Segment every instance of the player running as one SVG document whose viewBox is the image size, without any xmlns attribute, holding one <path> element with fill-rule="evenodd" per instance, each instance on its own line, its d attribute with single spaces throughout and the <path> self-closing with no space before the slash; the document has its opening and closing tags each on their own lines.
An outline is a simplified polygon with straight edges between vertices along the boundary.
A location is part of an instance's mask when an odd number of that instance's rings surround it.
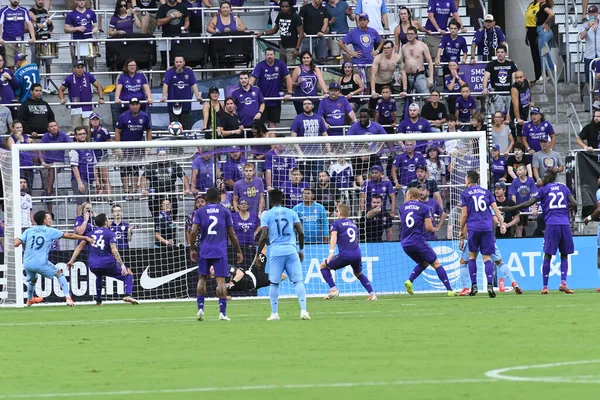
<svg viewBox="0 0 600 400">
<path fill-rule="evenodd" d="M 542 207 L 544 220 L 546 224 L 546 228 L 544 232 L 544 243 L 543 247 L 544 255 L 543 268 L 542 266 L 543 287 L 541 294 L 548 294 L 548 282 L 550 271 L 550 260 L 560 249 L 561 265 L 561 282 L 558 290 L 567 294 L 574 294 L 573 290 L 569 289 L 566 282 L 569 266 L 568 255 L 574 253 L 574 246 L 570 224 L 570 211 L 569 206 L 575 208 L 577 203 L 568 187 L 556 181 L 557 174 L 547 169 L 543 178 L 543 185 L 531 199 L 518 205 L 502 208 L 510 211 L 530 206 L 539 201 Z"/>
<path fill-rule="evenodd" d="M 133 273 L 130 268 L 126 267 L 119 254 L 115 233 L 110 230 L 110 221 L 105 213 L 96 216 L 94 221 L 97 228 L 91 235 L 94 241 L 90 248 L 88 256 L 88 265 L 91 271 L 96 277 L 96 305 L 100 306 L 102 303 L 102 293 L 104 278 L 109 277 L 125 282 L 125 296 L 121 299 L 125 302 L 135 305 L 140 303 L 132 297 L 133 285 Z M 87 244 L 86 242 L 81 242 L 75 250 L 67 266 L 70 270 L 75 262 L 77 257 Z"/>
<path fill-rule="evenodd" d="M 198 310 L 196 318 L 201 322 L 204 318 L 204 304 L 206 292 L 206 284 L 207 278 L 210 274 L 210 267 L 214 267 L 214 275 L 216 279 L 220 313 L 218 319 L 222 321 L 231 321 L 226 313 L 227 295 L 225 280 L 229 275 L 229 270 L 227 254 L 227 238 L 228 236 L 236 251 L 238 264 L 243 261 L 243 255 L 233 227 L 231 212 L 220 204 L 220 194 L 218 188 L 209 188 L 206 194 L 207 205 L 197 210 L 194 215 L 192 230 L 190 236 L 190 243 L 195 243 L 200 228 L 200 250 L 198 258 L 194 246 L 189 247 L 192 261 L 198 260 L 198 269 L 200 276 L 197 288 L 197 304 Z"/>
<path fill-rule="evenodd" d="M 275 321 L 280 319 L 278 312 L 279 285 L 283 271 L 285 270 L 294 286 L 301 310 L 300 315 L 301 320 L 311 320 L 310 316 L 306 309 L 306 290 L 303 282 L 301 264 L 304 258 L 303 252 L 304 248 L 304 233 L 297 213 L 292 210 L 283 207 L 283 194 L 279 189 L 274 189 L 269 194 L 271 209 L 263 213 L 261 217 L 261 234 L 254 263 L 260 266 L 260 255 L 268 241 L 268 265 L 270 285 L 270 300 L 272 312 L 267 321 Z M 296 245 L 296 235 L 298 239 L 298 245 Z"/>
<path fill-rule="evenodd" d="M 493 218 L 490 218 L 490 208 L 499 222 L 501 233 L 506 233 L 506 227 L 494 197 L 488 190 L 479 186 L 479 173 L 472 170 L 467 172 L 465 180 L 467 188 L 461 194 L 461 200 L 462 212 L 460 224 L 460 238 L 463 242 L 467 231 L 466 224 L 470 227 L 468 231 L 468 244 L 469 256 L 468 267 L 472 286 L 470 296 L 474 296 L 478 293 L 477 282 L 477 266 L 476 262 L 477 254 L 481 251 L 487 279 L 487 290 L 490 298 L 496 298 L 493 285 L 494 273 L 494 266 L 490 257 L 494 253 L 495 241 L 493 226 Z"/>
<path fill-rule="evenodd" d="M 413 260 L 417 263 L 405 284 L 406 289 L 409 294 L 413 295 L 413 281 L 430 265 L 434 268 L 439 278 L 446 288 L 449 297 L 455 296 L 445 270 L 438 259 L 436 254 L 424 237 L 424 229 L 429 232 L 433 232 L 432 212 L 429 206 L 419 201 L 420 193 L 418 188 L 410 188 L 407 192 L 405 198 L 405 203 L 401 206 L 399 211 L 402 226 L 401 237 L 401 242 L 404 252 Z"/>
<path fill-rule="evenodd" d="M 72 307 L 75 303 L 70 296 L 70 289 L 62 270 L 58 268 L 48 260 L 48 255 L 52 247 L 53 241 L 62 238 L 76 240 L 81 240 L 91 244 L 93 243 L 93 239 L 88 237 L 70 233 L 64 233 L 52 227 L 52 218 L 51 214 L 45 211 L 38 211 L 34 216 L 34 220 L 37 225 L 29 228 L 22 233 L 21 237 L 15 239 L 14 246 L 16 248 L 24 244 L 24 256 L 23 263 L 26 274 L 27 294 L 27 306 L 42 302 L 44 298 L 38 297 L 34 297 L 35 286 L 37 281 L 37 274 L 50 279 L 56 277 L 65 296 L 67 305 Z"/>
<path fill-rule="evenodd" d="M 331 227 L 331 232 L 328 258 L 320 265 L 320 270 L 323 277 L 330 288 L 330 292 L 324 299 L 330 299 L 339 296 L 339 291 L 336 286 L 330 271 L 340 269 L 349 265 L 353 268 L 354 275 L 361 283 L 369 294 L 367 300 L 376 301 L 377 297 L 368 278 L 362 271 L 362 257 L 359 245 L 358 229 L 352 220 L 349 219 L 350 211 L 350 205 L 341 203 L 338 207 L 338 213 L 339 219 L 334 222 Z M 334 255 L 336 243 L 339 249 L 339 253 Z"/>
</svg>

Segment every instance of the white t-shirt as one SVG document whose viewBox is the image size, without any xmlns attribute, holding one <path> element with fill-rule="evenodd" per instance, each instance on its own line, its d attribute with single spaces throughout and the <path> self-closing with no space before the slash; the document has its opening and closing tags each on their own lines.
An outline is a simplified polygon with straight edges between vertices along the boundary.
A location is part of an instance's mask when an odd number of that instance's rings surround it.
<svg viewBox="0 0 600 400">
<path fill-rule="evenodd" d="M 21 195 L 21 220 L 22 218 L 21 225 L 23 227 L 31 227 L 32 225 L 31 221 L 32 199 L 29 194 L 26 193 Z"/>
</svg>

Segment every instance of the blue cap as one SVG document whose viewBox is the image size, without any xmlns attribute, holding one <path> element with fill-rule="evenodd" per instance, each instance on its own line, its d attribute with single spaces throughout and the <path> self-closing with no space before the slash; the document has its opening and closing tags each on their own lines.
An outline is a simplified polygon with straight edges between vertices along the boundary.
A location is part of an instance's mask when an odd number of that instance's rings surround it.
<svg viewBox="0 0 600 400">
<path fill-rule="evenodd" d="M 494 188 L 501 188 L 505 190 L 506 190 L 506 186 L 505 182 L 499 181 L 494 184 Z"/>
<path fill-rule="evenodd" d="M 100 115 L 97 113 L 94 112 L 90 114 L 89 118 L 90 120 L 96 118 L 101 119 Z"/>
<path fill-rule="evenodd" d="M 369 18 L 368 14 L 363 12 L 363 13 L 358 14 L 358 18 L 361 19 L 369 20 Z"/>
<path fill-rule="evenodd" d="M 332 90 L 330 89 L 335 89 L 339 90 L 341 89 L 339 83 L 338 83 L 334 81 L 329 84 L 329 89 Z"/>
<path fill-rule="evenodd" d="M 492 146 L 492 150 L 498 151 L 500 150 L 500 146 L 499 144 L 495 144 Z"/>
<path fill-rule="evenodd" d="M 383 172 L 383 169 L 381 165 L 373 165 L 370 170 L 372 171 L 376 171 Z"/>
<path fill-rule="evenodd" d="M 541 114 L 540 109 L 537 107 L 533 107 L 530 112 L 530 114 Z"/>
</svg>

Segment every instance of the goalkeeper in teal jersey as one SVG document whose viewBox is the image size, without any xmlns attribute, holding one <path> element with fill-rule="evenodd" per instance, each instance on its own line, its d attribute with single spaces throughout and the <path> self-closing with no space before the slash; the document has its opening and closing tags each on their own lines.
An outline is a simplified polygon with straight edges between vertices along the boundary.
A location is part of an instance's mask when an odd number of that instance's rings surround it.
<svg viewBox="0 0 600 400">
<path fill-rule="evenodd" d="M 298 215 L 302 223 L 303 230 L 305 235 L 305 243 L 309 244 L 324 243 L 328 243 L 329 229 L 326 210 L 324 206 L 314 201 L 314 192 L 312 188 L 304 188 L 302 194 L 302 198 L 303 202 L 295 206 L 293 209 Z"/>
<path fill-rule="evenodd" d="M 254 261 L 255 265 L 260 266 L 260 255 L 268 241 L 267 262 L 270 285 L 270 299 L 272 312 L 267 321 L 275 321 L 280 319 L 278 313 L 279 284 L 281 280 L 284 269 L 294 285 L 301 309 L 300 318 L 304 320 L 311 320 L 310 316 L 306 309 L 306 291 L 303 281 L 301 264 L 303 260 L 304 238 L 304 232 L 297 213 L 292 210 L 283 207 L 283 193 L 275 188 L 269 194 L 271 209 L 263 213 L 261 217 L 261 233 L 256 256 Z M 298 238 L 298 246 L 296 242 L 296 234 Z"/>
<path fill-rule="evenodd" d="M 18 93 L 14 93 L 20 97 L 20 103 L 24 103 L 31 95 L 31 88 L 34 83 L 41 83 L 38 64 L 28 63 L 26 59 L 27 55 L 24 53 L 17 53 L 15 56 L 15 67 L 17 68 L 14 74 L 15 78 L 19 84 Z"/>
<path fill-rule="evenodd" d="M 58 268 L 48 260 L 48 255 L 52 247 L 53 241 L 61 238 L 77 240 L 84 240 L 91 244 L 94 242 L 91 238 L 71 233 L 64 233 L 51 227 L 52 223 L 52 218 L 51 214 L 44 211 L 38 211 L 34 216 L 34 220 L 38 226 L 28 228 L 20 237 L 15 239 L 14 244 L 14 248 L 24 245 L 24 254 L 23 263 L 26 274 L 27 294 L 28 298 L 27 303 L 27 307 L 44 300 L 40 297 L 34 297 L 35 285 L 37 281 L 37 273 L 51 280 L 55 275 L 66 298 L 66 302 L 68 306 L 74 306 L 74 303 L 70 296 L 69 286 L 62 270 Z"/>
</svg>

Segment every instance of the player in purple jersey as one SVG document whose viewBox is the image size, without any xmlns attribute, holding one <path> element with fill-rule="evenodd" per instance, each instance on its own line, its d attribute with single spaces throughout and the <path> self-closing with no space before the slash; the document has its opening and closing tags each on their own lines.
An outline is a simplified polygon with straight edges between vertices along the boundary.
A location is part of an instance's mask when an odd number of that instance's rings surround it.
<svg viewBox="0 0 600 400">
<path fill-rule="evenodd" d="M 574 254 L 574 246 L 570 224 L 570 208 L 577 208 L 577 203 L 568 187 L 562 183 L 556 182 L 556 173 L 549 170 L 544 173 L 543 185 L 533 197 L 529 200 L 511 207 L 502 207 L 506 211 L 511 211 L 531 206 L 537 202 L 541 202 L 541 207 L 544 211 L 543 215 L 546 226 L 544 233 L 544 243 L 543 247 L 544 255 L 543 268 L 542 266 L 543 288 L 540 294 L 548 294 L 548 280 L 550 273 L 550 260 L 560 249 L 561 265 L 561 283 L 558 290 L 567 294 L 574 294 L 573 290 L 569 289 L 566 282 L 569 266 L 568 254 Z"/>
<path fill-rule="evenodd" d="M 475 171 L 469 170 L 465 179 L 466 188 L 461 194 L 461 202 L 462 212 L 460 224 L 460 239 L 459 248 L 463 248 L 468 224 L 469 272 L 472 284 L 470 296 L 474 296 L 478 293 L 477 282 L 477 268 L 476 259 L 479 252 L 481 252 L 485 267 L 488 294 L 490 298 L 496 297 L 493 286 L 494 274 L 494 267 L 490 256 L 495 253 L 495 243 L 493 222 L 490 216 L 490 208 L 494 211 L 497 221 L 501 221 L 499 225 L 502 234 L 506 233 L 506 227 L 493 195 L 486 189 L 479 186 L 479 174 Z"/>
<path fill-rule="evenodd" d="M 102 305 L 102 290 L 104 277 L 109 277 L 123 281 L 125 284 L 125 296 L 122 301 L 135 305 L 140 303 L 132 297 L 133 285 L 133 273 L 131 269 L 126 266 L 122 260 L 117 247 L 115 234 L 110 229 L 110 221 L 104 212 L 95 217 L 95 224 L 98 228 L 93 231 L 91 238 L 95 241 L 90 246 L 88 257 L 88 266 L 90 270 L 96 277 L 96 305 Z M 86 246 L 88 242 L 82 241 L 75 250 L 70 260 L 67 264 L 68 269 L 71 269 L 77 257 Z"/>
<path fill-rule="evenodd" d="M 330 288 L 329 294 L 324 298 L 327 300 L 339 296 L 339 291 L 334 282 L 331 270 L 338 270 L 350 265 L 353 270 L 354 276 L 358 279 L 369 294 L 367 300 L 373 301 L 378 299 L 373 289 L 367 276 L 362 271 L 362 257 L 359 245 L 359 230 L 353 221 L 349 219 L 350 211 L 350 205 L 343 203 L 338 206 L 338 220 L 334 221 L 331 227 L 331 234 L 329 248 L 329 255 L 325 261 L 320 265 L 320 270 L 323 277 Z M 334 255 L 337 244 L 339 250 L 338 254 Z"/>
<path fill-rule="evenodd" d="M 437 274 L 447 291 L 447 296 L 452 297 L 456 295 L 452 290 L 447 274 L 437 257 L 437 255 L 425 239 L 424 235 L 424 231 L 433 232 L 431 208 L 425 204 L 419 201 L 419 189 L 415 188 L 410 188 L 407 192 L 405 198 L 405 202 L 399 209 L 400 218 L 402 226 L 401 237 L 401 244 L 404 251 L 411 259 L 417 263 L 405 284 L 406 289 L 409 294 L 413 295 L 413 281 L 430 265 L 435 269 Z"/>
<path fill-rule="evenodd" d="M 200 243 L 199 258 L 194 246 L 189 247 L 192 261 L 198 261 L 198 269 L 200 276 L 197 288 L 197 304 L 198 308 L 197 319 L 201 322 L 204 318 L 204 304 L 206 292 L 206 281 L 210 273 L 210 267 L 213 266 L 217 284 L 217 294 L 219 298 L 219 321 L 231 321 L 226 314 L 227 292 L 224 279 L 229 276 L 229 269 L 227 257 L 227 238 L 228 236 L 235 249 L 238 265 L 243 261 L 243 255 L 233 227 L 231 212 L 220 204 L 220 194 L 218 188 L 209 188 L 206 195 L 207 205 L 199 209 L 195 212 L 192 229 L 190 236 L 190 243 L 196 243 L 196 239 L 200 231 Z"/>
</svg>

